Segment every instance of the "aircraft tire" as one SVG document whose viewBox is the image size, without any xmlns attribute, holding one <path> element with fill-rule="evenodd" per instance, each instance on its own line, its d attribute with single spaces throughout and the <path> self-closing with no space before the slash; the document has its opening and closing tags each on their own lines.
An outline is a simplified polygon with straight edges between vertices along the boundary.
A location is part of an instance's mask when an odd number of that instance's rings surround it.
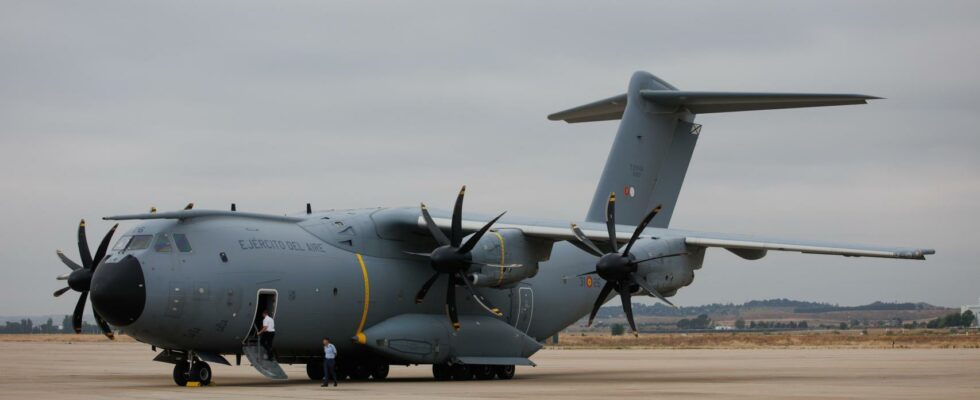
<svg viewBox="0 0 980 400">
<path fill-rule="evenodd" d="M 325 372 L 323 366 L 323 359 L 315 359 L 307 362 L 306 367 L 306 371 L 309 379 L 315 381 L 319 381 L 323 379 Z"/>
<path fill-rule="evenodd" d="M 494 369 L 498 378 L 504 380 L 508 380 L 513 378 L 515 374 L 516 370 L 515 365 L 502 365 L 498 366 L 495 366 Z"/>
<path fill-rule="evenodd" d="M 433 364 L 432 368 L 433 372 L 433 376 L 436 381 L 446 381 L 451 379 L 451 375 L 450 366 L 443 364 Z"/>
<path fill-rule="evenodd" d="M 475 379 L 480 380 L 489 380 L 493 379 L 496 375 L 496 370 L 490 365 L 474 365 L 470 367 L 473 372 Z"/>
<path fill-rule="evenodd" d="M 371 374 L 371 370 L 368 365 L 363 363 L 354 364 L 349 371 L 351 379 L 356 380 L 365 380 L 369 378 Z"/>
<path fill-rule="evenodd" d="M 371 378 L 375 380 L 385 380 L 389 374 L 390 368 L 389 364 L 385 363 L 379 363 L 372 365 L 371 372 Z"/>
<path fill-rule="evenodd" d="M 181 386 L 186 386 L 188 381 L 189 364 L 186 362 L 180 362 L 174 365 L 173 374 L 173 379 L 176 385 Z"/>
<path fill-rule="evenodd" d="M 454 364 L 450 367 L 453 380 L 462 381 L 471 380 L 473 377 L 473 371 L 468 365 L 460 364 Z"/>
<path fill-rule="evenodd" d="M 208 363 L 201 361 L 196 361 L 191 366 L 188 375 L 188 380 L 191 381 L 199 382 L 201 386 L 207 386 L 211 383 L 212 377 L 212 370 Z"/>
</svg>

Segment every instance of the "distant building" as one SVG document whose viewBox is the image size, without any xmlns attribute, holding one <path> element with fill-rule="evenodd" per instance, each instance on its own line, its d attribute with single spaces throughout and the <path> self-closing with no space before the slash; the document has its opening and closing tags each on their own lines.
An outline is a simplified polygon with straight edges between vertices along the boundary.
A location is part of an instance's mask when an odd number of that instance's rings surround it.
<svg viewBox="0 0 980 400">
<path fill-rule="evenodd" d="M 962 313 L 968 310 L 970 310 L 975 316 L 979 316 L 974 321 L 973 326 L 978 326 L 978 320 L 980 320 L 980 304 L 976 304 L 978 305 L 967 305 L 961 306 L 960 312 Z M 980 303 L 980 301 L 977 302 Z"/>
</svg>

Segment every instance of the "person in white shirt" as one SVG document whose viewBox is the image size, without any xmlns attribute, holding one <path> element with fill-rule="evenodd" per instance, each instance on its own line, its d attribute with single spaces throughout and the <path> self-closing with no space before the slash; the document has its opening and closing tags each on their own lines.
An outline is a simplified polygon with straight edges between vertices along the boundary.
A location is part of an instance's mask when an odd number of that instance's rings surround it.
<svg viewBox="0 0 980 400">
<path fill-rule="evenodd" d="M 262 313 L 263 317 L 262 326 L 258 333 L 260 339 L 260 343 L 267 352 L 266 359 L 272 359 L 272 347 L 275 334 L 275 322 L 266 309 Z"/>
<path fill-rule="evenodd" d="M 336 387 L 338 383 L 338 377 L 335 368 L 335 364 L 337 353 L 336 347 L 330 343 L 330 338 L 326 337 L 322 340 L 324 351 L 324 375 L 322 387 L 327 387 L 331 376 Z"/>
</svg>

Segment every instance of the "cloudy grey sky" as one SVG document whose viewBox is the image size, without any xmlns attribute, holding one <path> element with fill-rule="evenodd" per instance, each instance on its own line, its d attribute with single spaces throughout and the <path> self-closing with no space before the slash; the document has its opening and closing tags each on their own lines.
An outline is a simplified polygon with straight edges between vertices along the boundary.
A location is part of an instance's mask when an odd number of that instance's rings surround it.
<svg viewBox="0 0 980 400">
<path fill-rule="evenodd" d="M 616 127 L 616 122 L 569 125 L 545 120 L 548 113 L 623 92 L 632 71 L 645 69 L 686 90 L 857 92 L 889 98 L 866 106 L 706 115 L 697 119 L 705 125 L 671 226 L 682 228 L 876 244 L 935 247 L 939 253 L 924 262 L 772 253 L 761 261 L 746 262 L 722 250 L 711 250 L 693 285 L 674 298 L 681 305 L 780 297 L 854 304 L 878 300 L 924 301 L 945 305 L 975 303 L 980 292 L 975 226 L 980 218 L 980 51 L 980 2 L 516 2 L 249 2 L 245 1 L 95 2 L 1 1 L 0 6 L 0 271 L 0 315 L 70 312 L 76 296 L 50 297 L 64 268 L 53 255 L 58 247 L 75 257 L 74 230 L 80 217 L 88 218 L 93 241 L 109 227 L 101 216 L 157 208 L 174 210 L 193 200 L 201 208 L 224 208 L 233 201 L 245 210 L 276 213 L 300 210 L 308 200 L 319 208 L 413 205 L 421 201 L 447 208 L 459 184 L 469 184 L 468 209 L 573 220 L 584 217 Z"/>
</svg>

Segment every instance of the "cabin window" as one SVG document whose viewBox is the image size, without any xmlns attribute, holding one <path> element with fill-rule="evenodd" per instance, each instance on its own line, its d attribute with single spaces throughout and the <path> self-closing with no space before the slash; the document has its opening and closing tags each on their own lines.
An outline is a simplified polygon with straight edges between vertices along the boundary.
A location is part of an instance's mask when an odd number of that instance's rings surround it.
<svg viewBox="0 0 980 400">
<path fill-rule="evenodd" d="M 114 251 L 123 251 L 131 241 L 132 237 L 131 235 L 124 235 L 117 241 L 115 245 L 112 249 Z"/>
<path fill-rule="evenodd" d="M 164 233 L 160 233 L 162 234 L 158 234 L 155 242 L 153 246 L 155 251 L 161 253 L 168 253 L 172 251 L 172 248 L 169 236 Z"/>
<path fill-rule="evenodd" d="M 184 253 L 191 252 L 192 248 L 185 234 L 174 233 L 173 236 L 174 241 L 179 251 Z"/>
<path fill-rule="evenodd" d="M 153 239 L 153 235 L 134 235 L 126 248 L 127 251 L 131 251 L 147 249 L 150 245 L 150 243 Z"/>
</svg>

